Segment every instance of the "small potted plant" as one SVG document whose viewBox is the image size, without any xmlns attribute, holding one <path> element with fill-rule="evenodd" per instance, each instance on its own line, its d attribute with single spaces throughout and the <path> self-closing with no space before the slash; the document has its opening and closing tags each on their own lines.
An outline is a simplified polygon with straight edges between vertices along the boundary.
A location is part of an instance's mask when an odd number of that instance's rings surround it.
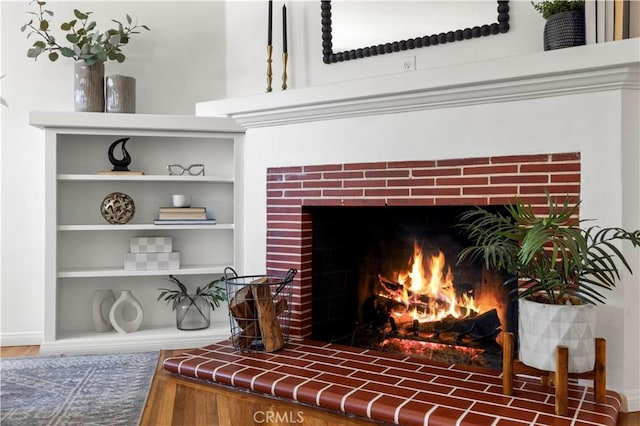
<svg viewBox="0 0 640 426">
<path fill-rule="evenodd" d="M 555 347 L 561 345 L 569 347 L 569 372 L 580 373 L 592 370 L 595 360 L 594 330 L 595 326 L 595 304 L 605 304 L 604 291 L 613 289 L 620 278 L 619 266 L 632 271 L 617 243 L 628 241 L 635 247 L 640 246 L 640 230 L 631 232 L 620 228 L 580 227 L 582 221 L 577 219 L 579 203 L 572 205 L 568 196 L 560 204 L 547 192 L 548 207 L 545 214 L 535 212 L 533 207 L 516 197 L 515 203 L 506 206 L 506 213 L 495 213 L 479 207 L 461 214 L 459 227 L 473 243 L 459 254 L 458 261 L 481 260 L 488 269 L 506 271 L 511 277 L 508 282 L 516 281 L 519 300 L 518 335 L 520 348 L 519 357 L 524 364 L 546 371 L 555 371 Z"/>
<path fill-rule="evenodd" d="M 176 285 L 178 289 L 159 288 L 161 292 L 157 299 L 158 301 L 163 300 L 172 305 L 172 309 L 176 312 L 176 325 L 179 330 L 196 330 L 208 328 L 210 325 L 210 310 L 212 311 L 219 307 L 221 302 L 226 300 L 226 290 L 218 285 L 223 279 L 222 277 L 212 281 L 202 287 L 197 287 L 194 293 L 190 293 L 187 288 L 179 279 L 170 274 L 168 280 Z"/>
<path fill-rule="evenodd" d="M 533 6 L 542 16 L 546 21 L 544 32 L 544 50 L 550 50 L 583 45 L 585 44 L 585 18 L 584 14 L 585 0 L 546 0 L 544 1 L 530 2 Z"/>
<path fill-rule="evenodd" d="M 34 0 L 28 4 L 37 4 L 37 10 L 27 12 L 32 18 L 20 28 L 23 33 L 28 30 L 27 39 L 34 35 L 37 39 L 27 51 L 27 57 L 36 59 L 42 54 L 46 53 L 49 60 L 56 61 L 60 56 L 72 58 L 75 62 L 75 111 L 104 112 L 104 63 L 110 60 L 120 63 L 124 62 L 126 58 L 122 51 L 123 47 L 127 45 L 134 34 L 139 34 L 141 29 L 150 30 L 146 25 L 137 25 L 130 16 L 126 14 L 126 24 L 116 20 L 111 20 L 118 25 L 103 32 L 97 30 L 95 21 L 90 20 L 92 12 L 84 12 L 74 9 L 74 18 L 59 25 L 64 35 L 64 42 L 52 34 L 52 19 L 55 13 L 46 8 L 46 2 Z"/>
</svg>

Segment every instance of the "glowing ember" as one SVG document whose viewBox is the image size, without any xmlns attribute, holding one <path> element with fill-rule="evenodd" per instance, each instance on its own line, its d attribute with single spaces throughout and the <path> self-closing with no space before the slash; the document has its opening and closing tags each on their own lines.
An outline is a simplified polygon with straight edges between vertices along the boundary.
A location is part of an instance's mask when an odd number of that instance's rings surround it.
<svg viewBox="0 0 640 426">
<path fill-rule="evenodd" d="M 414 242 L 414 252 L 412 257 L 409 261 L 409 268 L 405 271 L 394 272 L 394 279 L 395 283 L 385 286 L 386 293 L 380 293 L 381 297 L 391 298 L 401 306 L 393 310 L 392 315 L 398 324 L 416 321 L 421 323 L 437 321 L 446 317 L 463 318 L 479 313 L 480 309 L 475 304 L 474 296 L 470 292 L 457 294 L 454 286 L 451 268 L 447 266 L 444 254 L 440 252 L 426 259 L 420 246 Z M 388 281 L 380 277 L 381 281 Z"/>
</svg>

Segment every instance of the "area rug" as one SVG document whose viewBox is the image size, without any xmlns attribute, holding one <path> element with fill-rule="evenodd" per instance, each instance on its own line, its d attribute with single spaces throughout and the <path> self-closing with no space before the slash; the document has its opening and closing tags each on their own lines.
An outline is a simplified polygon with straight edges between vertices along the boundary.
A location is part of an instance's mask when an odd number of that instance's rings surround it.
<svg viewBox="0 0 640 426">
<path fill-rule="evenodd" d="M 135 425 L 139 424 L 159 357 L 159 352 L 98 355 L 49 356 L 0 359 L 0 422 L 3 426 L 42 425 Z"/>
</svg>

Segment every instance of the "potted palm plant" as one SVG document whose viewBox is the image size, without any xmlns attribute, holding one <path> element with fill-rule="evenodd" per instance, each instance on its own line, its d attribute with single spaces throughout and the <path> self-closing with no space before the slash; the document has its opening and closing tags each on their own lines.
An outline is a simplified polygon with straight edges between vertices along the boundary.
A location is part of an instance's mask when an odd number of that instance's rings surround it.
<svg viewBox="0 0 640 426">
<path fill-rule="evenodd" d="M 547 192 L 547 209 L 544 214 L 536 212 L 533 207 L 516 197 L 515 202 L 507 206 L 504 213 L 497 213 L 478 207 L 461 215 L 459 227 L 473 243 L 459 253 L 458 261 L 481 260 L 487 268 L 506 271 L 511 277 L 508 282 L 517 281 L 516 291 L 519 301 L 518 332 L 520 362 L 545 371 L 555 371 L 555 349 L 559 344 L 569 348 L 569 371 L 577 374 L 592 370 L 595 360 L 594 334 L 595 324 L 595 305 L 606 303 L 605 291 L 612 290 L 620 279 L 620 268 L 632 271 L 618 244 L 622 241 L 628 241 L 635 247 L 640 246 L 640 230 L 631 232 L 620 228 L 604 228 L 594 225 L 586 227 L 579 226 L 586 221 L 577 219 L 580 202 L 572 205 L 569 195 L 560 204 Z"/>
<path fill-rule="evenodd" d="M 544 51 L 582 45 L 585 45 L 585 16 L 584 14 L 585 0 L 546 0 L 544 1 L 531 1 L 532 5 L 542 16 L 546 21 L 544 31 Z"/>
<path fill-rule="evenodd" d="M 27 57 L 36 59 L 43 54 L 47 54 L 48 59 L 53 62 L 58 60 L 60 56 L 71 58 L 75 61 L 74 66 L 75 85 L 74 98 L 76 111 L 95 112 L 103 112 L 105 107 L 104 88 L 104 63 L 108 61 L 124 62 L 126 58 L 122 50 L 129 42 L 133 35 L 139 34 L 141 29 L 149 31 L 149 27 L 145 25 L 139 25 L 127 14 L 125 23 L 115 20 L 111 20 L 117 25 L 103 32 L 98 30 L 96 22 L 92 20 L 92 12 L 83 12 L 74 8 L 72 19 L 59 25 L 64 37 L 63 41 L 53 34 L 52 19 L 55 13 L 46 7 L 47 2 L 35 0 L 29 3 L 36 5 L 36 11 L 26 11 L 32 18 L 21 27 L 22 32 L 27 31 L 27 38 L 33 37 L 38 38 L 27 51 Z"/>
<path fill-rule="evenodd" d="M 158 301 L 163 300 L 172 305 L 172 309 L 176 312 L 176 325 L 179 330 L 196 330 L 208 328 L 210 325 L 210 312 L 219 307 L 221 302 L 226 300 L 226 290 L 218 285 L 224 278 L 219 278 L 210 282 L 202 287 L 197 287 L 194 293 L 190 293 L 187 288 L 179 279 L 170 274 L 168 280 L 175 284 L 179 288 L 175 289 L 159 288 L 161 292 L 157 299 Z"/>
</svg>

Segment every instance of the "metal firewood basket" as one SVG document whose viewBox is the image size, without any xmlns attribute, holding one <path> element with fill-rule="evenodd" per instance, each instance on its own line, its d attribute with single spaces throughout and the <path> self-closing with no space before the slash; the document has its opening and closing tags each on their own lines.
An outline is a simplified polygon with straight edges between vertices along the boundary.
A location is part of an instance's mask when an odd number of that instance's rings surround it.
<svg viewBox="0 0 640 426">
<path fill-rule="evenodd" d="M 224 273 L 229 311 L 231 338 L 234 347 L 244 352 L 273 352 L 279 350 L 289 341 L 290 311 L 292 292 L 292 282 L 298 270 L 290 269 L 284 276 L 266 275 L 238 276 L 235 270 L 227 266 Z"/>
</svg>

